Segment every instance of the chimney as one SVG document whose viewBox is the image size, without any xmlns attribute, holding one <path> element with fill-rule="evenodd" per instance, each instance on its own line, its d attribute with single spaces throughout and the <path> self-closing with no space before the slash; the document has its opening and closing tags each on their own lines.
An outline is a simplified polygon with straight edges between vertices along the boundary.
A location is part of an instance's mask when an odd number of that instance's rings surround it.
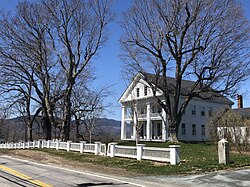
<svg viewBox="0 0 250 187">
<path fill-rule="evenodd" d="M 242 95 L 238 95 L 238 108 L 243 108 L 243 102 Z"/>
</svg>

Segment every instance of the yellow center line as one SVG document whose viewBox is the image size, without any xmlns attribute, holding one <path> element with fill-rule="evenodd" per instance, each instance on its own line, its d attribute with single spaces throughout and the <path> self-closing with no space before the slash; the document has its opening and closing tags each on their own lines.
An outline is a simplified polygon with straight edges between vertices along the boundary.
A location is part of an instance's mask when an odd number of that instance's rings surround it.
<svg viewBox="0 0 250 187">
<path fill-rule="evenodd" d="M 35 184 L 42 187 L 53 187 L 53 186 L 42 182 L 38 180 L 33 179 L 33 178 L 21 173 L 17 171 L 2 165 L 0 165 L 0 170 L 1 170 L 5 171 L 22 179 L 30 182 L 31 183 Z"/>
</svg>

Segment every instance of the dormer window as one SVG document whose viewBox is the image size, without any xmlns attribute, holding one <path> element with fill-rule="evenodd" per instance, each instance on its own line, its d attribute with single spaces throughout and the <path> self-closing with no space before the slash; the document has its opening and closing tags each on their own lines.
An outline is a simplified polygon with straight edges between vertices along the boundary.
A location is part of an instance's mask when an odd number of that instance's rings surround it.
<svg viewBox="0 0 250 187">
<path fill-rule="evenodd" d="M 147 89 L 149 88 L 146 86 L 144 86 L 144 96 L 147 96 L 148 94 Z"/>
<path fill-rule="evenodd" d="M 141 96 L 140 95 L 140 89 L 138 88 L 137 87 L 136 92 L 137 97 Z"/>
</svg>

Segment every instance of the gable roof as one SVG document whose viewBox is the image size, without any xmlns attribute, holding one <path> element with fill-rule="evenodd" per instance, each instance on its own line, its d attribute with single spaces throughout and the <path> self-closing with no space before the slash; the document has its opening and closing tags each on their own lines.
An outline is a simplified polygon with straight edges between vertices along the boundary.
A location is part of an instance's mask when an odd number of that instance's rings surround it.
<svg viewBox="0 0 250 187">
<path fill-rule="evenodd" d="M 142 79 L 148 83 L 150 82 L 151 84 L 156 85 L 157 85 L 157 88 L 162 91 L 164 89 L 163 78 L 164 77 L 159 77 L 157 80 L 157 76 L 153 74 L 146 73 L 142 74 L 143 73 L 138 73 L 134 78 L 133 80 L 127 88 L 122 95 L 119 100 L 121 103 L 122 98 L 126 96 L 130 90 L 134 88 L 132 87 L 136 84 L 134 83 L 137 82 L 141 79 Z M 204 100 L 210 101 L 212 102 L 230 105 L 230 106 L 234 104 L 233 102 L 226 97 L 221 94 L 217 93 L 211 88 L 208 91 L 200 93 L 198 97 Z M 182 80 L 181 88 L 180 93 L 182 96 L 186 96 L 191 90 L 195 83 L 194 81 L 186 80 Z M 175 85 L 175 78 L 171 77 L 167 77 L 168 86 L 168 90 L 173 93 Z M 196 89 L 196 91 L 200 91 L 198 90 L 201 89 L 198 85 Z"/>
<path fill-rule="evenodd" d="M 216 92 L 215 90 L 210 87 L 209 88 L 205 88 L 207 89 L 198 94 L 197 98 L 204 99 L 202 100 L 206 100 L 217 103 L 232 105 L 235 103 L 231 101 L 231 100 L 221 94 Z M 159 77 L 157 81 L 157 76 L 153 74 L 145 73 L 147 74 L 142 74 L 144 78 L 147 82 L 149 81 L 155 85 L 157 85 L 158 88 L 162 90 L 164 89 L 163 78 L 164 77 Z M 191 91 L 191 90 L 195 84 L 195 82 L 194 81 L 186 80 L 182 80 L 181 84 L 181 88 L 180 93 L 182 96 L 187 96 Z M 169 93 L 173 93 L 174 91 L 175 85 L 175 81 L 176 79 L 172 77 L 167 77 L 168 89 L 171 92 Z M 197 92 L 201 91 L 202 88 L 199 84 L 195 89 L 194 91 Z"/>
</svg>

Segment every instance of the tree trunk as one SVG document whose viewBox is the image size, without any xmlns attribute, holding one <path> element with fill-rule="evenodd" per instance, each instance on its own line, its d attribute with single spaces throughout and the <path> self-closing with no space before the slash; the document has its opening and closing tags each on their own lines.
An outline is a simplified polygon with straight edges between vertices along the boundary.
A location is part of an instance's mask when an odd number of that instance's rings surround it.
<svg viewBox="0 0 250 187">
<path fill-rule="evenodd" d="M 65 141 L 69 140 L 70 134 L 70 129 L 71 113 L 71 102 L 70 98 L 71 94 L 71 91 L 67 91 L 69 92 L 65 94 L 64 103 L 64 119 L 62 125 L 62 130 L 60 134 L 60 140 Z"/>
<path fill-rule="evenodd" d="M 43 121 L 46 133 L 46 140 L 51 140 L 51 124 L 48 116 L 46 114 L 43 118 Z"/>
<path fill-rule="evenodd" d="M 28 141 L 33 141 L 33 136 L 32 132 L 33 134 L 32 124 L 30 123 L 28 123 L 28 127 L 27 131 L 28 135 Z"/>
<path fill-rule="evenodd" d="M 169 119 L 168 121 L 169 125 L 169 142 L 174 143 L 178 143 L 178 125 L 177 121 L 173 119 Z"/>
<path fill-rule="evenodd" d="M 24 137 L 26 143 L 28 140 L 28 126 L 24 121 L 25 129 L 25 139 Z"/>
<path fill-rule="evenodd" d="M 76 120 L 75 123 L 75 142 L 79 142 L 79 127 L 80 125 L 79 120 Z"/>
</svg>

